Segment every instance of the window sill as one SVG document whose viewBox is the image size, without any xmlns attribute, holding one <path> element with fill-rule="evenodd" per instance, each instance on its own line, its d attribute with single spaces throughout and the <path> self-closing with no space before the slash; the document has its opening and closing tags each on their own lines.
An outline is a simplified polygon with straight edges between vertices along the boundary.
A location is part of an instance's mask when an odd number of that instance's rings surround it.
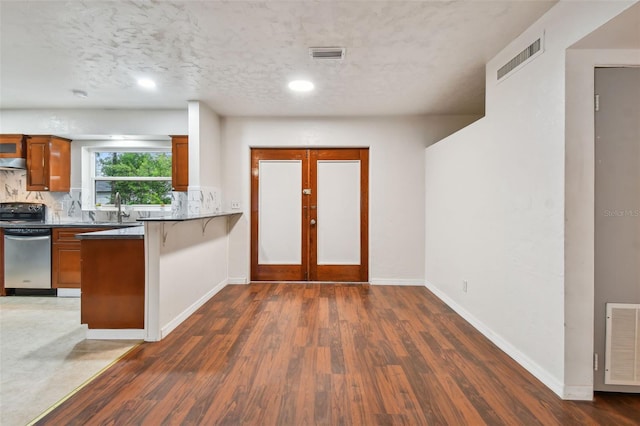
<svg viewBox="0 0 640 426">
<path fill-rule="evenodd" d="M 168 205 L 159 206 L 153 205 L 130 205 L 122 206 L 122 211 L 127 213 L 133 211 L 156 212 L 170 212 L 172 209 L 170 204 Z M 85 208 L 83 207 L 82 211 L 111 212 L 116 212 L 117 208 L 111 204 L 106 206 L 95 206 L 92 208 Z"/>
</svg>

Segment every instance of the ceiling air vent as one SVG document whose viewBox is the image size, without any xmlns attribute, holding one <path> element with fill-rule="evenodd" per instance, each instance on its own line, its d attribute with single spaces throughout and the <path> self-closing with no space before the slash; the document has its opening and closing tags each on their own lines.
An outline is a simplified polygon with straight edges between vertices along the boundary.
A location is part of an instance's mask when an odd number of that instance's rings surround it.
<svg viewBox="0 0 640 426">
<path fill-rule="evenodd" d="M 338 59 L 340 60 L 344 59 L 345 53 L 346 48 L 334 47 L 310 47 L 309 50 L 310 56 L 315 59 Z"/>
<path fill-rule="evenodd" d="M 497 80 L 501 80 L 517 68 L 523 65 L 530 60 L 535 56 L 542 52 L 542 36 L 526 48 L 504 65 L 497 71 Z"/>
</svg>

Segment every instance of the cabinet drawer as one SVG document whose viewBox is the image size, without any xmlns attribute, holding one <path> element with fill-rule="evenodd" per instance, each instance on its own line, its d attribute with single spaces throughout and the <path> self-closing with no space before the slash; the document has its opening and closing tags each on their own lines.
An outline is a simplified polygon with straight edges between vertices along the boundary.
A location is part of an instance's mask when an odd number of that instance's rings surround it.
<svg viewBox="0 0 640 426">
<path fill-rule="evenodd" d="M 81 233 L 94 232 L 103 231 L 111 228 L 53 228 L 52 233 L 52 239 L 54 243 L 65 242 L 76 242 L 79 246 L 80 242 L 75 236 Z"/>
</svg>

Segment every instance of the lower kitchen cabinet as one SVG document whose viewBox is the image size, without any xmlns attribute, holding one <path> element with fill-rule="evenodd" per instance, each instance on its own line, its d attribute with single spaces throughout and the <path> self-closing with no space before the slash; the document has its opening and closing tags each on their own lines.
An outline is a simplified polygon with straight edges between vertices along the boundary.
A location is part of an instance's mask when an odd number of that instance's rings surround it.
<svg viewBox="0 0 640 426">
<path fill-rule="evenodd" d="M 102 231 L 110 228 L 52 228 L 52 288 L 81 288 L 81 273 L 80 240 L 75 238 L 76 234 L 90 232 Z"/>
<path fill-rule="evenodd" d="M 145 272 L 144 239 L 82 239 L 81 244 L 83 288 L 81 294 L 81 323 L 86 324 L 89 329 L 144 329 L 145 283 Z"/>
<path fill-rule="evenodd" d="M 0 227 L 0 296 L 5 296 L 6 292 L 4 284 L 4 229 Z"/>
</svg>

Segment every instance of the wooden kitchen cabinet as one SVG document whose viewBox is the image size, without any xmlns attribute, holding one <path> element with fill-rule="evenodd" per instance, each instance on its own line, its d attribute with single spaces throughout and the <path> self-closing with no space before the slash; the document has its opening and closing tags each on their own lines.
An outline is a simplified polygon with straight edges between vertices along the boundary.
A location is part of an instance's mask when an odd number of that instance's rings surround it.
<svg viewBox="0 0 640 426">
<path fill-rule="evenodd" d="M 111 228 L 52 228 L 52 288 L 81 288 L 81 268 L 80 253 L 81 247 L 80 240 L 76 239 L 75 235 L 81 233 L 103 231 Z"/>
<path fill-rule="evenodd" d="M 188 144 L 188 136 L 172 136 L 172 191 L 187 191 L 189 183 Z"/>
<path fill-rule="evenodd" d="M 4 273 L 4 229 L 0 227 L 0 296 L 6 296 Z"/>
<path fill-rule="evenodd" d="M 145 283 L 145 272 L 144 239 L 81 239 L 82 278 L 85 282 L 81 294 L 81 324 L 87 324 L 89 329 L 144 329 Z"/>
<path fill-rule="evenodd" d="M 27 191 L 34 191 L 68 192 L 70 189 L 70 173 L 71 165 L 70 146 L 71 140 L 54 136 L 31 136 L 26 140 L 27 154 Z"/>
<path fill-rule="evenodd" d="M 7 158 L 26 158 L 26 144 L 27 136 L 20 134 L 0 134 L 0 158 L 4 157 Z"/>
</svg>

